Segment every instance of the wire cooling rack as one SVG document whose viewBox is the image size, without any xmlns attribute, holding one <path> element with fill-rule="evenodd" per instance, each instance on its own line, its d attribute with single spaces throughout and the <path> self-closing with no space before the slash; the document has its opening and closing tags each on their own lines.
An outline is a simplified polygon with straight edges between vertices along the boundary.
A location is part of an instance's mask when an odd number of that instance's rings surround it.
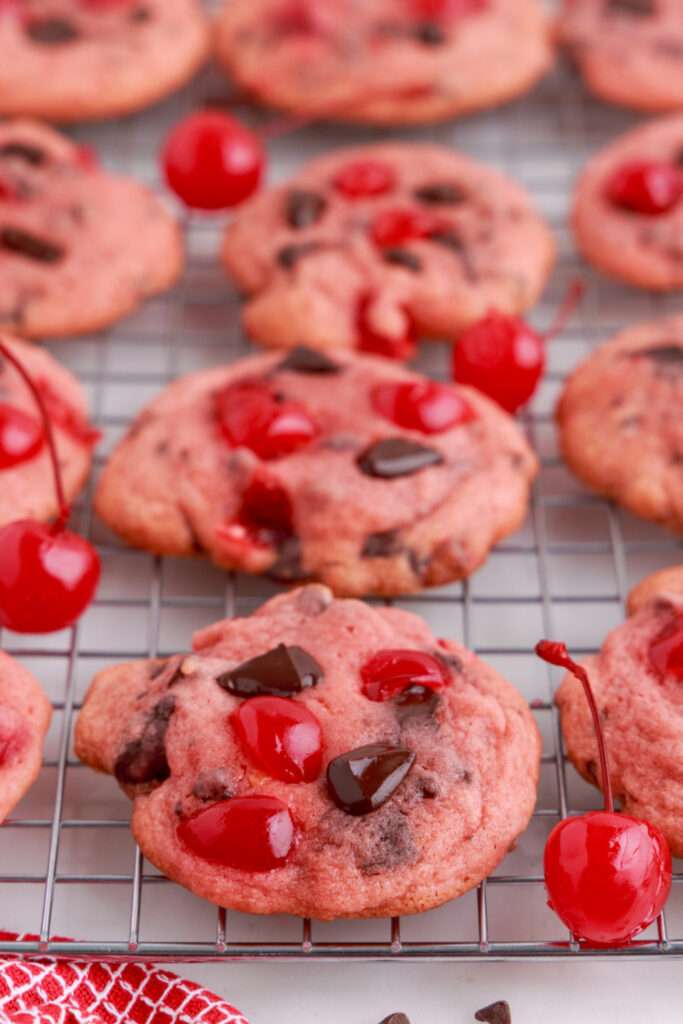
<svg viewBox="0 0 683 1024">
<path fill-rule="evenodd" d="M 560 818 L 598 805 L 598 795 L 565 763 L 552 695 L 554 674 L 532 657 L 534 643 L 543 635 L 564 638 L 578 655 L 597 649 L 606 631 L 621 621 L 627 588 L 648 572 L 682 560 L 681 543 L 583 491 L 557 458 L 551 411 L 565 373 L 597 343 L 627 323 L 673 309 L 676 303 L 625 289 L 597 277 L 578 261 L 569 236 L 566 217 L 571 183 L 588 154 L 633 122 L 629 116 L 593 103 L 567 68 L 558 70 L 529 99 L 457 124 L 404 133 L 409 137 L 454 145 L 513 174 L 527 186 L 556 231 L 560 248 L 559 265 L 534 323 L 547 325 L 569 282 L 579 273 L 589 287 L 582 309 L 560 339 L 551 343 L 548 377 L 524 422 L 544 464 L 526 526 L 498 547 L 470 584 L 445 587 L 395 602 L 426 617 L 436 632 L 460 638 L 515 682 L 530 702 L 545 740 L 538 806 L 529 829 L 496 872 L 475 891 L 435 911 L 412 918 L 327 924 L 285 918 L 259 918 L 215 909 L 159 875 L 137 852 L 128 828 L 130 805 L 111 778 L 96 775 L 72 757 L 72 726 L 93 673 L 120 660 L 168 654 L 188 647 L 192 631 L 224 615 L 247 614 L 277 589 L 264 581 L 225 575 L 204 563 L 155 558 L 120 546 L 91 515 L 90 490 L 76 509 L 77 525 L 97 542 L 104 568 L 98 599 L 75 630 L 43 638 L 2 635 L 2 646 L 23 661 L 46 686 L 56 709 L 43 769 L 36 784 L 0 832 L 0 927 L 32 937 L 0 940 L 0 953 L 162 960 L 321 959 L 464 960 L 683 956 L 683 871 L 678 870 L 666 915 L 636 945 L 621 951 L 580 951 L 545 905 L 541 854 L 545 837 Z M 89 392 L 95 418 L 105 434 L 97 467 L 141 405 L 178 374 L 233 359 L 247 350 L 239 329 L 239 301 L 216 261 L 222 223 L 197 216 L 187 223 L 188 265 L 182 284 L 103 336 L 52 345 L 51 350 L 77 374 Z M 209 72 L 181 96 L 154 111 L 117 123 L 77 131 L 78 139 L 97 145 L 106 165 L 158 186 L 156 152 L 167 127 L 197 104 L 230 94 L 227 84 Z M 272 178 L 283 178 L 304 160 L 332 146 L 389 136 L 388 132 L 320 127 L 272 143 Z M 446 347 L 432 344 L 422 353 L 420 366 L 439 377 L 447 374 Z M 258 123 L 265 116 L 247 108 L 245 115 Z"/>
</svg>

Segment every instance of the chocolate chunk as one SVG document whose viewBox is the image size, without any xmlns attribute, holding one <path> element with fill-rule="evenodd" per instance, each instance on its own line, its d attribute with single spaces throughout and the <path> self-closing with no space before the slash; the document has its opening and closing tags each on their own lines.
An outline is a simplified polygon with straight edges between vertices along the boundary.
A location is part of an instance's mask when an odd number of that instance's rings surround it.
<svg viewBox="0 0 683 1024">
<path fill-rule="evenodd" d="M 140 6 L 133 9 L 129 16 L 130 21 L 135 24 L 141 24 L 149 22 L 152 17 L 152 12 L 147 8 L 143 6 Z"/>
<path fill-rule="evenodd" d="M 275 581 L 288 583 L 303 582 L 311 578 L 309 573 L 303 565 L 301 554 L 301 544 L 298 537 L 287 537 L 279 546 L 277 558 L 266 574 Z"/>
<path fill-rule="evenodd" d="M 0 147 L 0 157 L 11 157 L 19 159 L 33 166 L 42 166 L 46 161 L 46 154 L 40 147 L 30 144 L 17 141 L 6 143 Z"/>
<path fill-rule="evenodd" d="M 293 190 L 288 193 L 286 201 L 286 219 L 291 227 L 299 229 L 312 226 L 321 218 L 327 207 L 327 202 L 325 198 L 317 193 L 303 190 Z"/>
<path fill-rule="evenodd" d="M 393 1013 L 380 1022 L 380 1024 L 410 1024 L 410 1019 L 403 1013 Z"/>
<path fill-rule="evenodd" d="M 291 269 L 295 267 L 300 259 L 321 248 L 320 243 L 314 242 L 307 242 L 309 243 L 287 245 L 281 248 L 276 255 L 276 259 L 279 265 L 285 269 Z"/>
<path fill-rule="evenodd" d="M 441 703 L 440 696 L 430 687 L 414 684 L 403 690 L 394 702 L 397 718 L 401 726 L 418 721 L 425 722 L 435 720 L 436 713 Z"/>
<path fill-rule="evenodd" d="M 411 475 L 425 468 L 443 463 L 443 456 L 436 450 L 406 438 L 388 438 L 372 445 L 359 455 L 356 461 L 362 472 L 368 476 L 389 479 Z"/>
<path fill-rule="evenodd" d="M 431 555 L 423 555 L 412 548 L 407 548 L 406 553 L 408 563 L 414 575 L 420 580 L 422 580 L 431 563 Z"/>
<path fill-rule="evenodd" d="M 475 1020 L 489 1024 L 511 1024 L 512 1019 L 510 1007 L 508 1003 L 504 1001 L 498 1001 L 479 1010 L 475 1014 Z"/>
<path fill-rule="evenodd" d="M 656 364 L 664 372 L 679 372 L 683 370 L 683 346 L 678 346 L 674 344 L 662 344 L 662 345 L 636 350 L 632 354 L 632 358 L 644 357 Z"/>
<path fill-rule="evenodd" d="M 64 250 L 53 243 L 16 227 L 2 227 L 0 231 L 0 248 L 26 257 L 33 260 L 46 263 L 56 263 L 64 257 Z"/>
<path fill-rule="evenodd" d="M 607 4 L 606 9 L 608 13 L 614 13 L 623 14 L 640 17 L 646 17 L 653 16 L 656 12 L 656 7 L 655 0 L 607 0 Z"/>
<path fill-rule="evenodd" d="M 52 17 L 34 18 L 25 24 L 25 31 L 31 40 L 42 45 L 59 45 L 73 41 L 79 37 L 80 33 L 74 24 L 65 18 Z"/>
<path fill-rule="evenodd" d="M 383 258 L 385 262 L 393 265 L 397 265 L 416 273 L 420 272 L 422 268 L 422 262 L 418 256 L 406 249 L 398 248 L 391 248 L 383 250 Z"/>
<path fill-rule="evenodd" d="M 219 769 L 217 771 L 200 775 L 195 782 L 192 788 L 192 795 L 203 802 L 215 803 L 224 800 L 232 799 L 236 793 L 226 779 L 224 770 Z"/>
<path fill-rule="evenodd" d="M 414 31 L 415 38 L 421 43 L 428 46 L 438 46 L 446 43 L 447 37 L 440 25 L 436 22 L 430 21 L 423 21 L 418 24 Z"/>
<path fill-rule="evenodd" d="M 175 696 L 166 694 L 154 707 L 141 735 L 127 745 L 115 762 L 114 774 L 118 781 L 127 785 L 141 785 L 162 782 L 170 776 L 170 770 L 166 756 L 165 739 L 170 720 L 175 708 Z"/>
<path fill-rule="evenodd" d="M 377 810 L 391 797 L 407 776 L 415 760 L 414 752 L 404 747 L 398 747 L 380 743 L 361 747 L 336 757 L 329 763 L 327 771 L 328 786 L 333 800 L 345 812 L 354 816 L 362 816 Z"/>
<path fill-rule="evenodd" d="M 408 863 L 414 863 L 417 858 L 417 852 L 406 815 L 392 805 L 387 805 L 381 813 L 366 819 L 366 824 L 370 829 L 362 835 L 360 848 L 355 855 L 361 871 L 367 876 L 382 874 L 396 869 Z"/>
<path fill-rule="evenodd" d="M 278 370 L 287 370 L 305 374 L 335 374 L 341 372 L 341 366 L 330 359 L 323 353 L 304 346 L 298 346 L 290 351 L 287 355 L 278 365 Z"/>
<path fill-rule="evenodd" d="M 361 553 L 363 557 L 371 558 L 378 557 L 390 557 L 401 552 L 402 548 L 399 539 L 399 533 L 395 530 L 389 530 L 368 535 L 366 539 Z"/>
<path fill-rule="evenodd" d="M 421 187 L 415 190 L 414 194 L 417 199 L 424 203 L 432 205 L 449 205 L 458 204 L 466 200 L 466 192 L 459 186 L 455 184 L 447 182 L 434 182 Z"/>
<path fill-rule="evenodd" d="M 456 231 L 440 230 L 432 233 L 429 237 L 432 242 L 448 249 L 460 258 L 467 280 L 476 281 L 476 272 L 469 257 L 468 250 L 461 236 Z"/>
<path fill-rule="evenodd" d="M 291 696 L 319 683 L 324 676 L 324 671 L 314 658 L 299 646 L 287 646 L 282 643 L 269 651 L 245 662 L 234 669 L 219 676 L 216 681 L 221 686 L 233 694 L 245 698 L 257 696 Z"/>
</svg>

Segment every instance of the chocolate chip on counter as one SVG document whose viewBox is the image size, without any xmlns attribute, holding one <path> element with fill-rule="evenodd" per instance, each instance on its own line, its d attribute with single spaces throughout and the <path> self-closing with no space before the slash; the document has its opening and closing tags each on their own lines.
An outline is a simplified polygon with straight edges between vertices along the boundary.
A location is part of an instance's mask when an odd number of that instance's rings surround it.
<svg viewBox="0 0 683 1024">
<path fill-rule="evenodd" d="M 415 273 L 419 273 L 423 267 L 422 262 L 418 256 L 406 249 L 398 248 L 390 248 L 384 250 L 382 255 L 385 262 L 396 265 Z"/>
<path fill-rule="evenodd" d="M 49 263 L 56 263 L 64 257 L 64 250 L 55 244 L 16 227 L 2 227 L 0 231 L 0 249 L 40 262 Z"/>
<path fill-rule="evenodd" d="M 415 761 L 415 753 L 407 748 L 378 743 L 364 746 L 338 756 L 329 763 L 327 771 L 328 786 L 334 802 L 347 813 L 356 816 L 366 815 L 378 809 L 391 797 L 406 777 Z"/>
<path fill-rule="evenodd" d="M 402 547 L 397 530 L 387 530 L 368 535 L 364 543 L 361 553 L 362 557 L 370 558 L 381 557 L 389 557 L 402 552 Z"/>
<path fill-rule="evenodd" d="M 424 21 L 417 24 L 414 33 L 415 38 L 421 43 L 428 46 L 438 46 L 446 43 L 447 37 L 440 25 L 436 22 L 430 21 Z"/>
<path fill-rule="evenodd" d="M 11 141 L 0 146 L 0 157 L 15 158 L 20 159 L 32 166 L 41 166 L 46 162 L 47 156 L 44 150 L 37 146 L 19 141 Z"/>
<path fill-rule="evenodd" d="M 127 744 L 115 762 L 114 774 L 118 781 L 127 785 L 140 785 L 163 782 L 170 776 L 170 770 L 166 756 L 165 739 L 171 717 L 175 709 L 175 696 L 166 694 L 153 708 L 141 735 Z"/>
<path fill-rule="evenodd" d="M 656 12 L 656 7 L 655 0 L 608 0 L 607 4 L 607 8 L 608 13 L 620 13 L 640 17 L 646 17 L 653 16 Z"/>
<path fill-rule="evenodd" d="M 452 183 L 444 182 L 434 182 L 421 187 L 415 190 L 414 195 L 421 202 L 432 205 L 452 205 L 462 203 L 466 198 L 466 193 L 460 186 Z"/>
<path fill-rule="evenodd" d="M 286 219 L 291 227 L 299 229 L 312 226 L 321 218 L 327 207 L 327 200 L 318 193 L 296 189 L 289 192 L 286 199 Z"/>
<path fill-rule="evenodd" d="M 269 696 L 291 696 L 318 684 L 324 676 L 324 671 L 314 658 L 301 647 L 280 645 L 263 654 L 251 659 L 232 670 L 217 677 L 216 682 L 231 693 L 240 697 Z"/>
<path fill-rule="evenodd" d="M 299 346 L 289 351 L 287 355 L 278 365 L 278 370 L 287 370 L 304 374 L 316 375 L 321 374 L 338 374 L 342 368 L 323 353 L 304 346 Z"/>
<path fill-rule="evenodd" d="M 393 1013 L 380 1022 L 380 1024 L 410 1024 L 409 1018 L 403 1013 Z"/>
<path fill-rule="evenodd" d="M 428 467 L 442 464 L 444 460 L 440 452 L 417 442 L 403 438 L 388 438 L 373 444 L 357 457 L 357 464 L 364 474 L 373 477 L 388 479 L 411 475 Z"/>
<path fill-rule="evenodd" d="M 498 1001 L 478 1010 L 475 1014 L 475 1020 L 489 1024 L 511 1024 L 512 1020 L 510 1006 L 506 1001 Z"/>
<path fill-rule="evenodd" d="M 25 31 L 31 40 L 42 45 L 59 45 L 71 42 L 80 37 L 80 33 L 75 25 L 67 19 L 56 17 L 46 17 L 44 18 L 32 18 L 25 25 Z"/>
<path fill-rule="evenodd" d="M 302 258 L 320 249 L 322 244 L 315 242 L 309 242 L 307 243 L 286 245 L 279 250 L 276 255 L 276 261 L 284 269 L 293 269 Z"/>
</svg>

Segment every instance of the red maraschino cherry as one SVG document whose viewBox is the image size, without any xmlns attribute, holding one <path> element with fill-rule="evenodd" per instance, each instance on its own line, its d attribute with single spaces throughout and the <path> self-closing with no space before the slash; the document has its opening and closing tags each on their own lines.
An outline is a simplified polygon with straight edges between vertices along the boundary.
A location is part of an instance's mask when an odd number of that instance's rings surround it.
<svg viewBox="0 0 683 1024">
<path fill-rule="evenodd" d="M 415 355 L 417 344 L 417 329 L 411 314 L 406 311 L 406 324 L 403 334 L 396 336 L 385 335 L 377 330 L 371 322 L 370 317 L 370 311 L 375 297 L 370 293 L 363 294 L 358 303 L 356 315 L 357 345 L 359 351 L 392 359 L 402 361 L 410 359 Z"/>
<path fill-rule="evenodd" d="M 416 17 L 427 20 L 455 19 L 484 11 L 490 6 L 490 0 L 409 0 L 412 13 Z"/>
<path fill-rule="evenodd" d="M 52 525 L 26 519 L 10 523 L 0 529 L 0 625 L 19 633 L 46 633 L 71 626 L 91 602 L 99 580 L 100 563 L 94 548 L 82 537 L 66 529 L 69 513 L 64 493 L 59 462 L 51 421 L 40 389 L 8 346 L 0 341 L 0 353 L 16 369 L 28 386 L 40 411 L 43 424 L 41 433 L 48 447 L 57 498 L 58 516 Z"/>
<path fill-rule="evenodd" d="M 390 192 L 396 187 L 397 181 L 396 172 L 392 166 L 382 161 L 368 159 L 355 161 L 344 166 L 335 176 L 333 183 L 336 190 L 348 199 L 353 200 L 371 198 Z"/>
<path fill-rule="evenodd" d="M 232 721 L 245 753 L 254 765 L 272 778 L 289 783 L 312 783 L 319 777 L 322 767 L 322 731 L 318 720 L 304 704 L 280 697 L 264 696 L 252 698 L 242 703 L 232 717 Z"/>
<path fill-rule="evenodd" d="M 672 163 L 639 160 L 629 162 L 618 167 L 607 181 L 606 194 L 610 202 L 614 205 L 630 211 L 650 216 L 662 215 L 673 209 L 680 201 L 683 196 L 683 170 Z"/>
<path fill-rule="evenodd" d="M 661 680 L 670 675 L 677 681 L 683 681 L 683 615 L 678 614 L 671 622 L 666 624 L 650 643 L 649 652 L 650 663 Z"/>
<path fill-rule="evenodd" d="M 294 401 L 282 401 L 266 382 L 259 380 L 244 380 L 229 385 L 218 395 L 218 418 L 221 429 L 226 439 L 232 446 L 249 448 L 264 460 L 276 459 L 292 454 L 310 443 L 318 435 L 318 427 L 304 406 Z"/>
<path fill-rule="evenodd" d="M 288 807 L 278 798 L 266 795 L 251 795 L 220 802 L 199 811 L 181 822 L 177 831 L 180 841 L 195 854 L 205 860 L 230 868 L 252 873 L 266 872 L 284 866 L 295 848 L 296 840 L 296 829 Z"/>
<path fill-rule="evenodd" d="M 514 413 L 532 397 L 544 372 L 546 360 L 546 343 L 561 332 L 583 294 L 583 285 L 578 281 L 571 286 L 552 326 L 543 335 L 536 332 L 520 318 L 493 310 L 482 319 L 464 331 L 454 348 L 452 362 L 453 377 L 459 383 L 477 388 L 509 412 Z"/>
<path fill-rule="evenodd" d="M 441 689 L 450 683 L 449 673 L 441 660 L 427 653 L 409 649 L 386 649 L 378 652 L 362 665 L 360 672 L 363 693 L 370 701 L 381 702 L 394 698 L 410 687 L 417 686 L 433 690 Z"/>
<path fill-rule="evenodd" d="M 599 946 L 620 946 L 628 943 L 656 919 L 664 907 L 670 890 L 672 874 L 671 857 L 665 838 L 658 829 L 646 821 L 615 812 L 603 729 L 599 713 L 586 670 L 571 659 L 564 644 L 542 641 L 536 647 L 537 655 L 551 664 L 567 669 L 581 682 L 590 708 L 598 748 L 601 784 L 604 796 L 604 810 L 565 819 L 554 828 L 546 844 L 544 860 L 545 879 L 550 906 L 577 939 Z"/>
<path fill-rule="evenodd" d="M 416 380 L 412 381 L 389 381 L 376 385 L 371 391 L 371 400 L 375 410 L 387 419 L 407 429 L 417 430 L 425 434 L 437 434 L 475 419 L 475 413 L 471 405 L 451 386 L 432 380 Z"/>
<path fill-rule="evenodd" d="M 370 234 L 373 241 L 380 248 L 398 247 L 408 242 L 428 238 L 439 229 L 440 223 L 433 215 L 427 211 L 419 209 L 395 207 L 383 210 L 377 214 L 370 227 Z"/>
<path fill-rule="evenodd" d="M 44 432 L 40 422 L 22 410 L 8 403 L 0 402 L 0 470 L 15 466 L 35 456 L 43 447 L 45 440 Z"/>
</svg>

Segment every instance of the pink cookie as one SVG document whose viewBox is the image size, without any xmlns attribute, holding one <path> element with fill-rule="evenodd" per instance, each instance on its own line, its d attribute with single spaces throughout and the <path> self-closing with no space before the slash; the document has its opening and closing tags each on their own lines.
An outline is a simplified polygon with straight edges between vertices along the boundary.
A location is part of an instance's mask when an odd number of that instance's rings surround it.
<svg viewBox="0 0 683 1024">
<path fill-rule="evenodd" d="M 115 117 L 146 107 L 181 87 L 205 60 L 209 45 L 208 23 L 197 0 L 4 0 L 0 8 L 0 115 L 28 116 L 63 122 Z"/>
<path fill-rule="evenodd" d="M 264 345 L 282 347 L 303 344 L 318 348 L 357 348 L 406 357 L 415 335 L 453 337 L 493 308 L 516 315 L 536 303 L 555 260 L 552 235 L 521 188 L 494 170 L 445 148 L 414 143 L 388 143 L 337 151 L 311 162 L 286 184 L 259 195 L 240 210 L 227 230 L 222 254 L 227 270 L 247 296 L 243 322 L 250 337 Z"/>
<path fill-rule="evenodd" d="M 435 385 L 389 361 L 338 354 L 333 362 L 321 353 L 299 348 L 284 356 L 260 356 L 179 379 L 142 412 L 105 467 L 96 494 L 96 511 L 113 530 L 133 544 L 166 555 L 206 554 L 220 566 L 287 580 L 320 579 L 341 595 L 396 594 L 459 579 L 475 571 L 496 541 L 519 527 L 526 514 L 529 488 L 538 465 L 515 421 L 475 390 Z"/>
<path fill-rule="evenodd" d="M 58 511 L 50 460 L 38 408 L 28 388 L 15 369 L 0 357 L 0 527 L 12 521 L 27 518 L 46 521 L 56 516 Z M 78 495 L 90 471 L 93 445 L 99 436 L 88 423 L 85 397 L 76 379 L 47 353 L 34 346 L 3 336 L 2 340 L 20 359 L 39 387 L 51 417 L 59 456 L 66 499 L 69 503 Z"/>
<path fill-rule="evenodd" d="M 150 190 L 131 180 L 109 174 L 96 166 L 92 156 L 52 129 L 31 121 L 0 122 L 0 324 L 32 337 L 78 334 L 101 329 L 134 310 L 144 299 L 168 288 L 177 279 L 182 267 L 182 243 L 178 225 Z"/>
<path fill-rule="evenodd" d="M 530 89 L 549 67 L 553 58 L 548 29 L 540 4 L 533 0 L 466 0 L 463 4 L 426 0 L 314 0 L 228 0 L 218 21 L 217 56 L 231 76 L 245 89 L 269 105 L 304 115 L 383 124 L 405 124 L 435 121 L 503 103 Z"/>
<path fill-rule="evenodd" d="M 35 678 L 16 661 L 0 651 L 0 824 L 4 820 L 35 780 L 40 770 L 44 741 L 51 719 L 51 705 Z"/>
<path fill-rule="evenodd" d="M 287 913 L 324 919 L 394 915 L 423 911 L 465 893 L 495 868 L 526 826 L 534 808 L 541 742 L 530 710 L 515 689 L 488 666 L 455 642 L 434 639 L 424 622 L 407 612 L 334 599 L 326 588 L 314 585 L 272 599 L 250 618 L 221 622 L 195 635 L 194 654 L 160 662 L 140 661 L 107 669 L 94 680 L 76 725 L 76 754 L 93 768 L 114 774 L 134 801 L 132 830 L 146 857 L 174 880 L 220 906 L 256 913 Z M 418 661 L 414 670 L 394 676 L 392 690 L 381 695 L 369 687 L 387 650 Z M 265 730 L 254 747 L 251 726 L 274 711 L 298 723 L 299 734 Z M 269 833 L 249 828 L 248 815 L 264 805 L 277 813 Z M 230 826 L 246 812 L 245 831 Z"/>
</svg>

